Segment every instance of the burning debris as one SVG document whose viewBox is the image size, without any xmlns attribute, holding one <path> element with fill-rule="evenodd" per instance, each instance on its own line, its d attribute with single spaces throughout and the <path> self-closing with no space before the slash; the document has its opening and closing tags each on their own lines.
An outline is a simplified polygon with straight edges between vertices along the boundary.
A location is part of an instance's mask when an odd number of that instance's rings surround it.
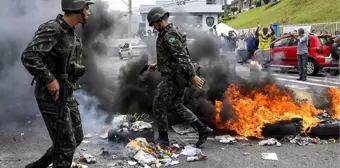
<svg viewBox="0 0 340 168">
<path fill-rule="evenodd" d="M 308 133 L 320 123 L 318 116 L 322 111 L 322 110 L 315 108 L 311 103 L 303 101 L 301 102 L 296 100 L 292 92 L 287 89 L 282 89 L 273 84 L 268 84 L 261 88 L 257 88 L 250 90 L 244 86 L 231 84 L 225 93 L 226 100 L 231 104 L 233 112 L 237 114 L 238 119 L 234 120 L 228 120 L 222 123 L 220 113 L 223 105 L 221 101 L 216 101 L 215 104 L 216 109 L 215 124 L 218 129 L 227 129 L 233 131 L 242 136 L 262 138 L 264 137 L 263 133 L 272 132 L 267 129 L 264 129 L 266 125 L 285 121 L 295 121 L 295 125 L 293 125 L 290 132 L 283 132 L 287 130 L 282 129 L 282 137 L 286 135 L 296 135 L 300 133 L 299 117 L 302 122 L 301 132 Z M 340 93 L 339 89 L 332 88 L 328 91 L 332 102 L 333 119 L 338 119 L 338 110 L 340 110 L 340 105 L 339 97 L 337 93 Z M 277 128 L 273 130 L 280 131 Z"/>
<path fill-rule="evenodd" d="M 168 165 L 172 165 L 176 164 L 177 159 L 178 155 L 174 154 L 180 149 L 175 145 L 171 147 L 162 147 L 157 144 L 152 143 L 148 143 L 145 138 L 137 138 L 133 140 L 132 140 L 126 145 L 126 149 L 128 149 L 130 154 L 130 157 L 137 161 L 140 164 L 145 166 L 146 165 L 150 166 L 152 165 L 155 167 L 159 167 L 163 164 Z M 130 164 L 136 164 L 134 163 L 130 161 Z"/>
</svg>

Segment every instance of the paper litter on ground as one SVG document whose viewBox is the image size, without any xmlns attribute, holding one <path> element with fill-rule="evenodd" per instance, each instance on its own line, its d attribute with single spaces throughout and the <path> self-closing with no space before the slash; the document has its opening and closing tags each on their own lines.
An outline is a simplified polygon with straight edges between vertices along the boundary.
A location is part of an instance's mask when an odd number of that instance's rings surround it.
<svg viewBox="0 0 340 168">
<path fill-rule="evenodd" d="M 262 157 L 262 159 L 267 160 L 278 160 L 277 154 L 275 153 L 261 153 Z"/>
</svg>

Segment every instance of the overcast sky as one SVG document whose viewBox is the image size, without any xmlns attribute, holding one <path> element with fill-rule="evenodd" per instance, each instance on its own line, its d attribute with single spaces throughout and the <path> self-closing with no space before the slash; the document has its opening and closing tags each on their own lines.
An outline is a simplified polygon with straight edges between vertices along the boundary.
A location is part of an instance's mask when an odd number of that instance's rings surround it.
<svg viewBox="0 0 340 168">
<path fill-rule="evenodd" d="M 110 9 L 124 11 L 128 11 L 128 7 L 123 1 L 123 0 L 108 0 L 110 3 Z M 155 4 L 155 1 L 157 0 L 132 0 L 132 4 L 133 10 L 134 12 L 139 13 L 138 10 L 139 10 L 139 6 L 142 5 L 150 5 Z M 228 0 L 228 4 L 229 3 L 233 0 Z M 128 2 L 128 0 L 124 0 L 126 2 Z M 172 0 L 168 0 L 170 1 Z"/>
</svg>

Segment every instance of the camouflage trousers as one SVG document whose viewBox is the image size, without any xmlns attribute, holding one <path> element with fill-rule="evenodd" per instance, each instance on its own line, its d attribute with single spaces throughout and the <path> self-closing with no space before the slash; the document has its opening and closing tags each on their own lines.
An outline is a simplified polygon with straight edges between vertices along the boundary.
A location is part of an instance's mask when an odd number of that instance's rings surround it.
<svg viewBox="0 0 340 168">
<path fill-rule="evenodd" d="M 167 111 L 168 112 L 170 111 L 178 113 L 185 121 L 191 124 L 192 123 L 196 120 L 197 120 L 197 116 L 191 112 L 188 108 L 183 105 L 184 97 L 184 93 L 185 89 L 179 89 L 177 85 L 174 81 L 172 77 L 173 76 L 163 76 L 162 75 L 160 84 L 157 87 L 154 99 L 153 106 L 153 111 L 158 128 L 159 131 L 167 131 L 168 127 Z"/>
<path fill-rule="evenodd" d="M 61 168 L 70 168 L 72 163 L 73 156 L 76 149 L 81 143 L 83 139 L 83 133 L 80 114 L 78 108 L 78 104 L 75 98 L 71 97 L 67 99 L 67 111 L 66 109 L 62 118 L 62 131 L 59 136 L 58 142 L 60 147 L 57 151 L 56 157 L 57 165 L 56 167 Z M 58 117 L 57 106 L 58 105 L 54 102 L 37 100 L 38 106 L 43 118 L 51 139 L 53 143 L 54 143 Z M 54 144 L 46 151 L 46 155 L 52 158 L 53 156 L 53 150 Z"/>
</svg>

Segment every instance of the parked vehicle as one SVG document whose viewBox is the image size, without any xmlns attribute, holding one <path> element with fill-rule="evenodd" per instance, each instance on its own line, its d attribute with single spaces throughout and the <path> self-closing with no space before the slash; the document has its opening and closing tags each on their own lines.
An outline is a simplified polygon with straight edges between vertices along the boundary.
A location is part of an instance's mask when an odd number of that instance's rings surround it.
<svg viewBox="0 0 340 168">
<path fill-rule="evenodd" d="M 334 70 L 338 71 L 338 66 L 339 62 L 338 57 L 334 51 L 335 49 L 333 45 L 334 41 L 330 38 L 325 36 L 321 36 L 309 35 L 309 54 L 307 66 L 307 75 L 314 75 L 318 74 L 322 70 Z M 287 71 L 291 69 L 298 69 L 297 46 L 298 42 L 289 36 L 284 36 L 277 39 L 271 43 L 271 63 L 273 67 L 280 67 L 282 71 Z"/>
<path fill-rule="evenodd" d="M 135 57 L 138 57 L 147 52 L 147 47 L 144 43 L 140 43 L 130 42 L 129 43 L 125 43 L 124 46 L 119 46 L 119 57 L 121 60 L 125 58 L 131 59 Z"/>
</svg>

